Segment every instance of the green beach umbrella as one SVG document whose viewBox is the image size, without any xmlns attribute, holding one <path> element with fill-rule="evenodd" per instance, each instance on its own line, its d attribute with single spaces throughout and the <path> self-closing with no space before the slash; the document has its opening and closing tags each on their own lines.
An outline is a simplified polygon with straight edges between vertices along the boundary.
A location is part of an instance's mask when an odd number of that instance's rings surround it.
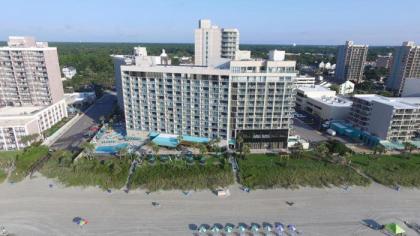
<svg viewBox="0 0 420 236">
<path fill-rule="evenodd" d="M 246 230 L 246 229 L 243 225 L 239 225 L 238 228 L 239 231 L 241 232 L 245 232 Z"/>
<path fill-rule="evenodd" d="M 213 233 L 218 233 L 221 229 L 219 226 L 215 225 L 214 225 L 211 230 Z"/>
<path fill-rule="evenodd" d="M 271 232 L 272 231 L 272 227 L 269 225 L 267 225 L 264 227 L 267 232 Z"/>
<path fill-rule="evenodd" d="M 258 232 L 259 230 L 259 226 L 257 224 L 253 224 L 251 227 L 251 230 L 254 232 Z"/>
<path fill-rule="evenodd" d="M 390 224 L 385 225 L 385 229 L 389 232 L 395 235 L 401 235 L 405 233 L 405 230 L 401 228 L 398 224 L 394 223 L 390 223 Z"/>
<path fill-rule="evenodd" d="M 207 232 L 207 228 L 206 227 L 202 225 L 202 226 L 199 227 L 198 231 L 201 233 L 203 233 Z"/>
<path fill-rule="evenodd" d="M 231 233 L 233 231 L 233 227 L 229 225 L 227 225 L 224 230 L 228 233 Z"/>
</svg>

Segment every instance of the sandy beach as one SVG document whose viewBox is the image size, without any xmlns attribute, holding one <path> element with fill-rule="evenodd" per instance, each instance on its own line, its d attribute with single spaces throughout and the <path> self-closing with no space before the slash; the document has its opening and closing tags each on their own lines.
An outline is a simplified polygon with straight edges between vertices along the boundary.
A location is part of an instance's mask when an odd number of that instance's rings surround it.
<svg viewBox="0 0 420 236">
<path fill-rule="evenodd" d="M 323 189 L 303 188 L 296 190 L 288 190 L 282 189 L 253 191 L 249 193 L 242 192 L 237 186 L 230 186 L 231 196 L 224 199 L 218 198 L 209 191 L 193 192 L 190 196 L 186 196 L 180 191 L 163 191 L 148 195 L 143 191 L 139 190 L 128 193 L 119 190 L 108 193 L 96 188 L 66 188 L 42 176 L 16 184 L 4 183 L 0 185 L 0 224 L 16 236 L 27 235 L 192 235 L 196 232 L 189 229 L 195 225 L 219 223 L 223 224 L 230 223 L 236 225 L 241 222 L 246 223 L 280 222 L 284 224 L 295 224 L 302 235 L 385 235 L 361 224 L 362 219 L 372 219 L 382 224 L 393 222 L 397 222 L 407 230 L 408 235 L 417 235 L 402 224 L 402 220 L 420 222 L 420 190 L 406 189 L 402 188 L 399 192 L 376 184 L 366 188 L 352 187 L 347 190 L 336 188 Z M 89 223 L 81 228 L 71 221 L 76 215 L 88 219 Z M 161 208 L 152 207 L 152 200 L 161 203 Z M 294 206 L 287 205 L 285 201 L 294 201 Z M 54 184 L 51 189 L 48 184 Z"/>
</svg>

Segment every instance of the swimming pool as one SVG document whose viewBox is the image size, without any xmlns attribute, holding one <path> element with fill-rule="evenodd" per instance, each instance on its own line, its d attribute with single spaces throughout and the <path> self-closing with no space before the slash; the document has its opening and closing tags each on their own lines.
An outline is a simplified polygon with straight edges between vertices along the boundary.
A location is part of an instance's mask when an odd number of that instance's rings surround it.
<svg viewBox="0 0 420 236">
<path fill-rule="evenodd" d="M 127 143 L 122 143 L 117 145 L 111 146 L 100 146 L 96 147 L 95 152 L 98 153 L 114 154 L 118 152 L 118 150 L 129 147 Z"/>
</svg>

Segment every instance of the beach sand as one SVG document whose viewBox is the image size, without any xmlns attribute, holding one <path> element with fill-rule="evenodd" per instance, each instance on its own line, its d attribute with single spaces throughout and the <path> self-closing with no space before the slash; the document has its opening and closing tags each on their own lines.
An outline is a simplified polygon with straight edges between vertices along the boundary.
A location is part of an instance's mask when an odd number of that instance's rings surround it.
<svg viewBox="0 0 420 236">
<path fill-rule="evenodd" d="M 297 190 L 276 189 L 272 190 L 258 190 L 247 193 L 243 192 L 236 186 L 230 186 L 231 197 L 220 199 L 209 191 L 192 192 L 191 196 L 186 196 L 180 191 L 161 191 L 148 195 L 139 189 L 128 194 L 118 189 L 108 193 L 97 188 L 64 187 L 51 180 L 39 176 L 16 184 L 4 183 L 0 185 L 0 224 L 16 236 L 25 235 L 180 235 L 194 235 L 195 231 L 189 229 L 202 224 L 229 223 L 236 225 L 241 222 L 249 224 L 254 222 L 258 224 L 279 222 L 285 224 L 295 224 L 302 235 L 385 235 L 361 224 L 362 219 L 372 219 L 381 224 L 397 222 L 407 230 L 408 235 L 417 235 L 402 224 L 402 220 L 420 222 L 420 190 L 403 188 L 399 191 L 375 184 L 369 187 L 350 187 L 347 191 L 340 188 L 301 188 Z M 81 228 L 71 221 L 76 215 L 86 219 L 90 222 Z M 151 205 L 153 201 L 159 202 L 162 207 L 156 208 Z M 292 206 L 286 205 L 286 201 L 295 202 Z M 54 184 L 51 189 L 48 184 Z"/>
</svg>

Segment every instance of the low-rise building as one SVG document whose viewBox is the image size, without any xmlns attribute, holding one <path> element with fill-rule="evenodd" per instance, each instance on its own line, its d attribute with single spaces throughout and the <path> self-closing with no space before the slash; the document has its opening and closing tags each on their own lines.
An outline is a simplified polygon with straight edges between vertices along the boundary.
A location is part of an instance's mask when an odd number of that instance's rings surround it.
<svg viewBox="0 0 420 236">
<path fill-rule="evenodd" d="M 343 95 L 350 94 L 354 92 L 355 84 L 353 82 L 349 81 L 346 81 L 344 82 L 340 84 L 339 83 L 338 90 L 338 94 Z"/>
<path fill-rule="evenodd" d="M 296 87 L 309 86 L 314 86 L 315 84 L 315 77 L 308 76 L 304 75 L 299 75 L 301 76 L 297 76 L 295 82 Z"/>
<path fill-rule="evenodd" d="M 36 134 L 42 139 L 42 132 L 50 128 L 65 117 L 67 117 L 67 113 L 65 100 L 64 99 L 50 106 L 31 106 L 9 107 L 4 107 L 0 108 L 0 150 L 14 150 L 23 148 L 29 144 L 21 141 L 21 137 Z"/>
<path fill-rule="evenodd" d="M 352 104 L 351 100 L 341 96 L 337 96 L 335 91 L 329 89 L 318 85 L 308 87 L 303 87 L 297 88 L 296 97 L 296 109 L 304 111 L 317 116 L 321 118 L 321 120 L 342 120 L 346 119 L 350 112 Z"/>
<path fill-rule="evenodd" d="M 67 103 L 69 109 L 76 109 L 81 110 L 85 108 L 94 102 L 96 98 L 96 96 L 95 92 L 76 92 L 72 93 L 66 93 L 64 94 L 66 102 L 66 105 Z"/>
<path fill-rule="evenodd" d="M 413 138 L 418 130 L 420 119 L 420 106 L 415 103 L 419 101 L 418 99 L 392 98 L 382 96 L 374 94 L 369 94 L 365 95 L 355 95 L 353 98 L 353 103 L 350 114 L 349 119 L 348 119 L 355 127 L 378 137 L 382 140 L 395 141 L 407 141 Z"/>
<path fill-rule="evenodd" d="M 76 68 L 75 68 L 71 66 L 67 67 L 63 67 L 62 69 L 62 72 L 65 78 L 68 79 L 72 79 L 77 73 L 77 72 Z"/>
</svg>

